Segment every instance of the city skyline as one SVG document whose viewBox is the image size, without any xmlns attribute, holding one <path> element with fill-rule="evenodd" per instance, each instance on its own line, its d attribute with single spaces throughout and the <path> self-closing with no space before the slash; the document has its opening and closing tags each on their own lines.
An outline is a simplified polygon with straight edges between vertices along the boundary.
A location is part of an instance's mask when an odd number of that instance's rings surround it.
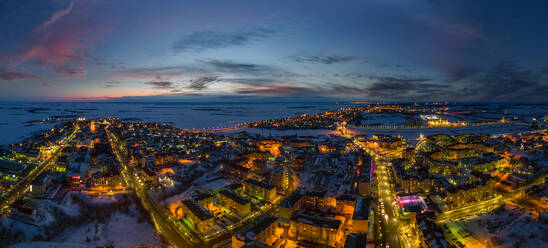
<svg viewBox="0 0 548 248">
<path fill-rule="evenodd" d="M 546 49 L 548 35 L 541 31 L 548 20 L 543 11 L 547 7 L 544 1 L 532 1 L 519 5 L 520 11 L 516 11 L 516 3 L 491 1 L 464 1 L 454 2 L 432 1 L 328 1 L 273 2 L 259 1 L 158 1 L 150 2 L 128 1 L 3 1 L 0 5 L 0 29 L 4 35 L 0 43 L 0 101 L 241 101 L 275 99 L 416 101 L 544 101 L 547 91 L 548 65 L 541 51 Z"/>
</svg>

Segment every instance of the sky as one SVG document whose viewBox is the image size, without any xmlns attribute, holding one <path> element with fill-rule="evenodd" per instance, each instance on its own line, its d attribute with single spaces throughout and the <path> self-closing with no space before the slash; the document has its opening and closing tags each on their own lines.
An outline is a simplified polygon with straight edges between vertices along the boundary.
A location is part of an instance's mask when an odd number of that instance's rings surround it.
<svg viewBox="0 0 548 248">
<path fill-rule="evenodd" d="M 406 0 L 285 1 L 249 0 L 214 1 L 136 0 L 1 0 L 0 5 L 0 101 L 238 101 L 279 99 L 304 100 L 429 101 L 546 101 L 548 93 L 548 24 L 548 1 Z"/>
</svg>

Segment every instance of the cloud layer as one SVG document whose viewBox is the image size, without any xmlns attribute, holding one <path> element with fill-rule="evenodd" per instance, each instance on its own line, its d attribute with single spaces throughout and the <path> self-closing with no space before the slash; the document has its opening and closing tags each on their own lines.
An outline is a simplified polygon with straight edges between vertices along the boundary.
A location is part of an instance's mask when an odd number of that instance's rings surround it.
<svg viewBox="0 0 548 248">
<path fill-rule="evenodd" d="M 40 79 L 40 77 L 30 74 L 22 72 L 18 72 L 4 68 L 0 66 L 0 80 L 12 81 L 16 81 L 22 79 Z"/>
<path fill-rule="evenodd" d="M 207 49 L 211 49 L 222 48 L 232 46 L 241 46 L 246 45 L 252 42 L 267 38 L 273 35 L 274 33 L 273 29 L 261 28 L 255 28 L 255 29 L 236 31 L 238 32 L 228 32 L 206 31 L 196 31 L 186 35 L 184 35 L 171 46 L 171 50 L 176 53 L 186 51 L 199 51 Z"/>
</svg>

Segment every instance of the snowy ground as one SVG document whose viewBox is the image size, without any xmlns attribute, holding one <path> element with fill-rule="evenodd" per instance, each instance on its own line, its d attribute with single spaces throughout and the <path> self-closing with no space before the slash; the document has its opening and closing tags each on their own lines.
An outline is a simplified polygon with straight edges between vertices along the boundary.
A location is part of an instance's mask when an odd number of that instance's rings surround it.
<svg viewBox="0 0 548 248">
<path fill-rule="evenodd" d="M 400 126 L 405 125 L 405 122 L 406 118 L 418 118 L 418 116 L 416 115 L 409 115 L 397 113 L 362 113 L 362 116 L 363 120 L 361 121 L 361 125 L 365 125 L 365 126 L 369 125 L 386 126 Z"/>
<path fill-rule="evenodd" d="M 200 128 L 215 127 L 268 119 L 297 116 L 303 113 L 318 113 L 353 106 L 348 104 L 324 103 L 287 103 L 265 104 L 255 103 L 251 104 L 237 103 L 120 103 L 95 102 L 80 103 L 68 102 L 64 103 L 0 103 L 0 136 L 2 140 L 0 144 L 14 143 L 40 129 L 49 129 L 59 122 L 77 117 L 95 118 L 102 117 L 137 118 L 143 121 L 156 121 L 171 124 L 181 128 Z"/>
<path fill-rule="evenodd" d="M 86 245 L 89 244 L 95 246 L 113 245 L 116 247 L 134 247 L 138 245 L 146 245 L 160 247 L 161 243 L 159 237 L 155 234 L 156 232 L 151 225 L 145 222 L 140 222 L 134 217 L 127 215 L 118 213 L 110 217 L 107 223 L 103 224 L 90 223 L 68 231 L 64 234 L 59 236 L 54 242 Z M 89 238 L 89 242 L 85 241 Z"/>
<path fill-rule="evenodd" d="M 63 200 L 59 203 L 47 200 L 40 200 L 37 211 L 40 216 L 39 220 L 35 222 L 25 221 L 9 218 L 2 218 L 0 227 L 10 229 L 12 234 L 21 233 L 10 242 L 17 240 L 22 243 L 17 243 L 8 247 L 92 247 L 110 245 L 117 247 L 134 247 L 140 245 L 147 245 L 153 247 L 162 247 L 161 241 L 153 227 L 143 218 L 135 205 L 129 205 L 128 210 L 114 213 L 101 221 L 86 215 L 77 202 L 73 201 L 71 195 L 84 196 L 83 200 L 93 208 L 97 208 L 101 206 L 114 206 L 119 198 L 114 196 L 98 197 L 88 197 L 78 192 L 69 192 Z M 56 230 L 48 233 L 53 234 L 53 238 L 49 242 L 32 240 L 43 240 L 47 235 L 46 229 L 57 226 L 60 220 L 64 224 L 71 218 L 73 224 L 61 228 L 58 234 Z"/>
<path fill-rule="evenodd" d="M 428 128 L 406 129 L 385 129 L 363 128 L 356 128 L 348 129 L 356 134 L 369 135 L 379 134 L 388 135 L 400 135 L 408 139 L 417 139 L 421 133 L 426 136 L 437 134 L 442 134 L 455 135 L 473 133 L 483 133 L 493 135 L 498 135 L 508 133 L 512 133 L 528 131 L 530 130 L 528 126 L 523 125 L 507 124 L 496 124 L 494 125 L 472 126 L 465 127 L 443 128 Z"/>
<path fill-rule="evenodd" d="M 499 247 L 548 247 L 548 225 L 539 220 L 537 215 L 529 211 L 515 206 L 505 205 L 504 207 L 490 214 L 486 215 L 470 220 L 460 222 L 474 237 L 483 242 L 491 240 L 493 244 Z"/>
<path fill-rule="evenodd" d="M 103 117 L 136 118 L 143 121 L 156 121 L 171 124 L 181 128 L 203 128 L 223 126 L 268 119 L 297 116 L 303 113 L 318 113 L 348 107 L 357 106 L 350 104 L 322 103 L 222 103 L 119 103 L 97 102 L 79 103 L 67 102 L 65 103 L 0 103 L 0 135 L 3 139 L 0 144 L 14 143 L 40 129 L 49 129 L 58 123 L 78 117 L 94 118 Z M 484 109 L 483 112 L 471 115 L 470 118 L 485 118 L 500 119 L 506 110 L 508 116 L 515 116 L 527 121 L 534 117 L 540 120 L 542 116 L 548 113 L 548 105 L 515 105 L 493 104 L 467 107 L 457 105 L 451 108 L 451 111 L 455 110 Z M 399 113 L 385 114 L 364 114 L 364 124 L 401 125 L 408 116 Z M 296 131 L 287 131 L 288 135 Z M 262 131 L 265 135 L 270 131 Z M 280 131 L 272 131 L 277 134 Z"/>
<path fill-rule="evenodd" d="M 162 247 L 160 240 L 155 234 L 156 232 L 148 223 L 144 222 L 139 223 L 136 218 L 123 214 L 114 214 L 106 224 L 89 223 L 67 231 L 51 242 L 26 242 L 13 245 L 9 247 L 22 247 L 26 248 L 43 247 L 93 247 L 111 245 L 118 248 L 133 247 L 140 245 L 147 245 L 153 247 Z"/>
<path fill-rule="evenodd" d="M 390 129 L 368 128 L 348 128 L 349 132 L 355 135 L 399 135 L 411 140 L 417 139 L 421 133 L 425 136 L 437 134 L 442 134 L 455 135 L 473 133 L 483 133 L 493 135 L 497 135 L 509 133 L 515 133 L 519 132 L 530 131 L 529 127 L 524 125 L 508 124 L 497 124 L 493 125 L 474 126 L 462 127 L 440 128 L 425 128 L 403 129 Z M 340 135 L 339 131 L 324 129 L 300 129 L 296 130 L 292 129 L 288 130 L 264 129 L 260 128 L 243 128 L 239 129 L 222 132 L 219 133 L 235 133 L 243 131 L 250 133 L 259 134 L 263 136 L 286 136 L 297 135 L 301 136 L 336 135 Z"/>
</svg>

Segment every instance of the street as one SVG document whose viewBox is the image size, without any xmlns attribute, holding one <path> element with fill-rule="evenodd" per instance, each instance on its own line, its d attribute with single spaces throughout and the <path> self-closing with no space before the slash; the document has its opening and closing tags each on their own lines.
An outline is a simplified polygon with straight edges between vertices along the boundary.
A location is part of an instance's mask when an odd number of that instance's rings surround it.
<svg viewBox="0 0 548 248">
<path fill-rule="evenodd" d="M 20 180 L 0 201 L 0 212 L 4 213 L 4 210 L 25 194 L 28 190 L 31 183 L 42 173 L 48 170 L 51 166 L 55 164 L 61 153 L 65 145 L 72 140 L 75 136 L 79 129 L 78 124 L 76 126 L 69 136 L 63 138 L 53 145 L 51 156 L 45 160 L 39 161 L 35 168 L 34 168 L 28 173 L 26 177 Z M 44 150 L 50 150 L 48 148 Z"/>
<path fill-rule="evenodd" d="M 156 203 L 148 193 L 144 181 L 140 179 L 134 166 L 128 162 L 125 154 L 127 154 L 118 137 L 106 127 L 106 131 L 114 153 L 121 165 L 122 169 L 121 173 L 124 181 L 129 188 L 133 188 L 144 209 L 149 213 L 156 229 L 168 242 L 176 247 L 191 247 L 201 242 L 188 232 L 179 229 L 168 216 L 163 208 Z"/>
</svg>

